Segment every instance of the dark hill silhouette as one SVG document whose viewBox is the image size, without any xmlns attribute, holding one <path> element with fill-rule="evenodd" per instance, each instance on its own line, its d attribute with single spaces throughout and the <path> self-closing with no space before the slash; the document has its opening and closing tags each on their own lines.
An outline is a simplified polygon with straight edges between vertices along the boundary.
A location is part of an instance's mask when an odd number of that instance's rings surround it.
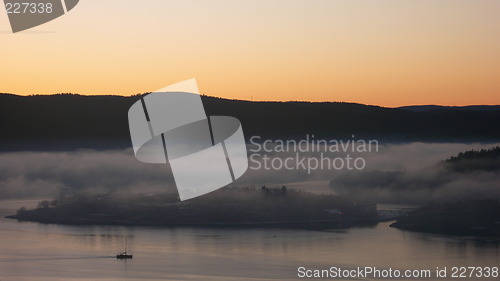
<svg viewBox="0 0 500 281">
<path fill-rule="evenodd" d="M 388 108 L 351 103 L 329 102 L 314 103 L 310 102 L 255 102 L 225 99 L 203 96 L 203 101 L 208 115 L 224 115 L 235 116 L 241 120 L 247 139 L 255 134 L 266 138 L 304 138 L 306 134 L 314 134 L 316 138 L 350 139 L 353 134 L 358 138 L 375 139 L 391 142 L 422 141 L 500 141 L 500 132 L 497 127 L 500 122 L 500 109 L 483 108 L 481 107 L 464 109 L 451 107 L 444 110 L 411 110 L 403 108 Z M 130 146 L 127 115 L 128 109 L 141 95 L 127 97 L 117 96 L 86 96 L 69 94 L 22 96 L 7 94 L 0 94 L 0 150 L 60 150 L 80 148 L 124 148 Z"/>
<path fill-rule="evenodd" d="M 489 111 L 500 110 L 500 106 L 498 105 L 480 105 L 458 106 L 451 106 L 429 105 L 415 105 L 413 106 L 405 106 L 399 107 L 397 108 L 421 112 L 425 111 L 442 110 L 460 110 L 485 111 Z"/>
<path fill-rule="evenodd" d="M 489 149 L 482 149 L 478 151 L 472 150 L 464 152 L 459 153 L 457 156 L 453 156 L 442 163 L 448 168 L 454 171 L 461 172 L 472 172 L 480 170 L 487 171 L 500 171 L 500 147 L 497 146 Z"/>
</svg>

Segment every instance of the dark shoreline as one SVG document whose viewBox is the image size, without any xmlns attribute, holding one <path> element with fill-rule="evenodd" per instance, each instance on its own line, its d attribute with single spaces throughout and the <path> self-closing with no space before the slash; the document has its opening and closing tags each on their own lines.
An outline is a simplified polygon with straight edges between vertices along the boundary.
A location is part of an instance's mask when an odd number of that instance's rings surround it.
<svg viewBox="0 0 500 281">
<path fill-rule="evenodd" d="M 297 229 L 315 229 L 319 230 L 324 229 L 345 229 L 353 227 L 367 227 L 376 225 L 379 221 L 366 219 L 362 220 L 347 218 L 332 220 L 324 220 L 320 219 L 316 220 L 277 221 L 260 221 L 238 222 L 208 222 L 206 223 L 202 222 L 170 223 L 164 223 L 144 222 L 120 220 L 74 219 L 51 218 L 43 217 L 36 218 L 32 217 L 26 217 L 22 215 L 10 215 L 3 218 L 15 219 L 21 222 L 35 222 L 45 224 L 78 225 L 101 225 L 124 226 L 140 226 L 163 227 L 205 227 L 228 228 L 274 228 Z"/>
<path fill-rule="evenodd" d="M 417 209 L 400 218 L 389 226 L 403 230 L 427 233 L 440 234 L 459 236 L 481 236 L 498 237 L 500 240 L 500 201 L 495 199 L 484 199 L 480 200 L 473 200 L 443 203 L 432 203 Z"/>
<path fill-rule="evenodd" d="M 398 230 L 432 234 L 436 234 L 454 236 L 460 237 L 467 236 L 493 237 L 497 238 L 500 242 L 500 228 L 489 228 L 465 229 L 447 229 L 431 228 L 423 226 L 413 226 L 405 224 L 399 222 L 395 222 L 391 224 L 390 223 L 390 227 L 400 229 Z"/>
</svg>

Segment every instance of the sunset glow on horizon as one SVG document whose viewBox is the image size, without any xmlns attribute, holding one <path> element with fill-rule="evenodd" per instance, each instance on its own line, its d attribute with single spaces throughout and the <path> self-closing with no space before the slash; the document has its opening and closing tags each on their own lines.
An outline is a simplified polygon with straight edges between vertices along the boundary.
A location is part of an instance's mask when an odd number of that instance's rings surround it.
<svg viewBox="0 0 500 281">
<path fill-rule="evenodd" d="M 500 104 L 500 1 L 490 0 L 474 1 L 452 0 L 385 1 L 275 0 L 244 1 L 214 0 L 137 1 L 125 0 L 81 0 L 79 5 L 63 17 L 25 32 L 11 34 L 6 12 L 0 12 L 0 92 L 25 95 L 63 93 L 129 95 L 154 91 L 168 85 L 195 77 L 203 94 L 224 98 L 265 101 L 340 101 L 387 106 L 427 104 L 451 105 Z"/>
</svg>

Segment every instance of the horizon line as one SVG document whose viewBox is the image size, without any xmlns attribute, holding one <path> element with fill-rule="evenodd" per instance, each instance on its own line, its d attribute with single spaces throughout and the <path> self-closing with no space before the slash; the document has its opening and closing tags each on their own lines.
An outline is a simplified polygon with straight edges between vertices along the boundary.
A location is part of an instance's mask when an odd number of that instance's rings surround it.
<svg viewBox="0 0 500 281">
<path fill-rule="evenodd" d="M 500 106 L 500 104 L 478 104 L 456 105 L 428 104 L 413 104 L 396 106 L 392 106 L 376 105 L 364 103 L 348 101 L 318 101 L 296 100 L 254 100 L 231 98 L 212 96 L 204 94 L 200 94 L 200 96 L 204 97 L 234 101 L 250 102 L 261 103 L 267 102 L 272 103 L 311 103 L 315 104 L 324 103 L 335 103 L 354 104 L 379 107 L 390 108 L 415 107 L 429 106 L 444 107 L 456 107 L 458 108 L 463 107 L 486 106 Z M 29 94 L 25 95 L 12 93 L 0 92 L 0 95 L 9 95 L 21 97 L 49 96 L 65 95 L 69 95 L 87 97 L 116 97 L 131 98 L 137 96 L 146 95 L 152 92 L 147 92 L 128 95 L 110 94 L 91 94 L 69 93 L 36 94 Z"/>
</svg>

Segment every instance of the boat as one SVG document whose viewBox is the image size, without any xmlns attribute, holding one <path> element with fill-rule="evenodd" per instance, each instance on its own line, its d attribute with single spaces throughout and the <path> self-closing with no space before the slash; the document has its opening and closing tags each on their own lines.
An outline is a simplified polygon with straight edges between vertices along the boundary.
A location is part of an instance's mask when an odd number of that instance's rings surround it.
<svg viewBox="0 0 500 281">
<path fill-rule="evenodd" d="M 117 259 L 132 259 L 133 257 L 133 255 L 132 254 L 127 252 L 128 244 L 126 240 L 125 251 L 118 253 L 116 256 Z"/>
<path fill-rule="evenodd" d="M 128 253 L 126 252 L 128 251 L 123 251 L 125 252 L 121 252 L 116 255 L 116 258 L 119 259 L 129 259 L 133 258 L 133 255 Z"/>
</svg>

